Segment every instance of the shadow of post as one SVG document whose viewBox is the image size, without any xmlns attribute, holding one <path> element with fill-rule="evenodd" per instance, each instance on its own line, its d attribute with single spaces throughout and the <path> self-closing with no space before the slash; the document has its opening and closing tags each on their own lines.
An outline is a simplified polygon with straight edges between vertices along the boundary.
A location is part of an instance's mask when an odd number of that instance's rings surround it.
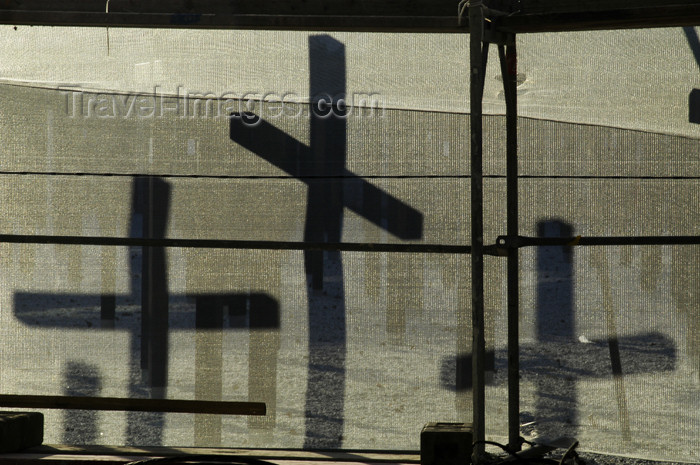
<svg viewBox="0 0 700 465">
<path fill-rule="evenodd" d="M 141 367 L 151 389 L 151 396 L 155 398 L 165 398 L 167 393 L 168 365 L 168 328 L 169 324 L 168 311 L 168 281 L 166 256 L 164 247 L 143 247 L 141 267 L 141 307 L 142 311 L 141 326 Z M 136 178 L 134 183 L 133 204 L 133 212 L 141 216 L 142 226 L 141 237 L 151 239 L 163 239 L 166 235 L 170 204 L 170 185 L 162 179 L 148 176 Z"/>
<path fill-rule="evenodd" d="M 345 46 L 331 37 L 322 35 L 309 37 L 310 107 L 310 136 L 309 155 L 313 179 L 308 181 L 304 242 L 341 242 L 342 236 L 344 195 L 342 182 L 330 182 L 322 177 L 342 174 L 346 164 L 347 146 L 346 110 L 338 104 L 339 99 L 345 98 Z M 340 448 L 343 438 L 345 382 L 346 330 L 344 276 L 342 259 L 340 252 L 327 252 L 325 261 L 323 251 L 305 251 L 304 258 L 308 289 L 323 290 L 324 263 L 329 264 L 329 272 L 339 278 L 332 284 L 337 303 L 329 307 L 324 304 L 322 296 L 310 291 L 308 304 L 309 320 L 309 355 L 305 413 L 306 431 L 305 448 Z"/>
<path fill-rule="evenodd" d="M 135 333 L 131 338 L 131 360 L 140 357 L 141 373 L 131 373 L 132 380 L 140 376 L 147 384 L 149 396 L 153 398 L 167 398 L 169 323 L 169 301 L 166 253 L 164 247 L 142 247 L 141 252 L 140 286 L 141 294 L 141 317 L 140 348 Z M 136 236 L 153 239 L 163 239 L 166 234 L 170 205 L 171 187 L 165 180 L 151 176 L 134 178 L 132 193 L 132 209 L 131 230 Z M 165 415 L 158 412 L 127 412 L 127 442 L 134 444 L 162 444 Z M 130 395 L 136 396 L 140 395 L 137 383 L 132 382 Z M 105 304 L 106 298 L 103 294 L 101 304 Z M 103 306 L 102 313 L 104 322 L 105 311 Z M 144 424 L 152 427 L 143 428 Z"/>
<path fill-rule="evenodd" d="M 63 375 L 64 395 L 69 396 L 99 396 L 102 388 L 99 370 L 96 366 L 76 361 L 70 361 L 65 366 Z M 95 444 L 98 440 L 98 411 L 73 410 L 64 411 L 62 442 L 66 444 Z"/>
</svg>

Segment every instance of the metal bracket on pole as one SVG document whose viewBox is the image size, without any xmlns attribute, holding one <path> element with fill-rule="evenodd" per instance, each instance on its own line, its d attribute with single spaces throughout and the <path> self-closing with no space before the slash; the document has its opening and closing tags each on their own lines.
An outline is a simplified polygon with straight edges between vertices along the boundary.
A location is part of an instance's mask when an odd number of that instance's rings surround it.
<svg viewBox="0 0 700 465">
<path fill-rule="evenodd" d="M 481 5 L 481 9 L 483 13 L 482 30 L 481 34 L 483 42 L 504 45 L 507 43 L 512 34 L 499 31 L 496 26 L 497 18 L 509 15 L 509 13 L 493 9 L 486 6 L 481 2 L 484 0 L 461 0 L 458 6 L 458 26 L 463 26 L 464 16 L 468 8 Z M 471 27 L 468 29 L 471 31 Z"/>
</svg>

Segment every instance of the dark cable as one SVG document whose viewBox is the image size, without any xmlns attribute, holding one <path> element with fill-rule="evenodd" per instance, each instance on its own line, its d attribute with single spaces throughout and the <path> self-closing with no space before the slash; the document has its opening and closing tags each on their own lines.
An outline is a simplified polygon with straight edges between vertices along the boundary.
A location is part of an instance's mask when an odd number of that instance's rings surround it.
<svg viewBox="0 0 700 465">
<path fill-rule="evenodd" d="M 473 446 L 479 444 L 492 445 L 500 448 L 507 453 L 512 457 L 521 462 L 525 460 L 519 456 L 506 445 L 494 441 L 484 440 L 474 441 Z"/>
<path fill-rule="evenodd" d="M 564 465 L 566 459 L 571 458 L 573 459 L 575 465 L 584 465 L 584 462 L 579 458 L 574 449 L 578 446 L 578 442 L 576 442 L 570 446 L 560 460 L 556 460 L 542 457 L 531 457 L 527 458 L 523 457 L 512 450 L 506 445 L 493 441 L 483 440 L 473 442 L 473 445 L 480 444 L 484 444 L 496 446 L 506 452 L 510 457 L 497 461 L 492 465 L 500 465 L 505 464 L 514 460 L 523 465 Z M 532 446 L 536 446 L 537 444 L 526 440 L 520 436 L 520 442 Z"/>
</svg>

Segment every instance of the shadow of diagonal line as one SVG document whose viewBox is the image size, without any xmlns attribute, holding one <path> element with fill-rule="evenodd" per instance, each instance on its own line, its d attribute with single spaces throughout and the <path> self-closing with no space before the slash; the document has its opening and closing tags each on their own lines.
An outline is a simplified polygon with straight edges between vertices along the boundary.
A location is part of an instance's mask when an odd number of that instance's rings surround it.
<svg viewBox="0 0 700 465">
<path fill-rule="evenodd" d="M 694 27 L 683 27 L 684 32 L 687 40 L 695 59 L 697 64 L 700 66 L 700 39 Z"/>
<path fill-rule="evenodd" d="M 342 177 L 360 184 L 365 201 L 360 204 L 352 199 L 344 199 L 343 206 L 399 238 L 405 240 L 422 238 L 423 216 L 420 212 L 341 166 L 337 166 L 327 163 L 314 166 L 311 148 L 280 130 L 258 116 L 251 113 L 235 113 L 231 115 L 230 136 L 232 140 L 293 177 L 308 184 L 311 179 L 323 176 Z M 383 202 L 386 207 L 385 214 L 380 207 Z"/>
</svg>

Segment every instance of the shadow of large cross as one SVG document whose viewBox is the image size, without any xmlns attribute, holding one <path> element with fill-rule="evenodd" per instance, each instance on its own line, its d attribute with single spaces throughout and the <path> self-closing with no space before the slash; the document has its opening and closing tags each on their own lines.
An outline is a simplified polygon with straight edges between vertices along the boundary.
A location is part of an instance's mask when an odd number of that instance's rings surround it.
<svg viewBox="0 0 700 465">
<path fill-rule="evenodd" d="M 309 37 L 310 88 L 309 123 L 310 138 L 308 146 L 278 129 L 258 115 L 250 113 L 231 114 L 230 137 L 235 142 L 308 186 L 304 238 L 308 242 L 340 242 L 343 228 L 343 212 L 345 207 L 397 237 L 406 240 L 422 238 L 423 232 L 423 214 L 346 169 L 348 108 L 346 100 L 345 52 L 343 44 L 326 34 Z M 309 325 L 309 355 L 305 413 L 306 418 L 305 448 L 338 448 L 342 445 L 344 413 L 346 334 L 343 268 L 340 252 L 327 252 L 326 256 L 320 251 L 304 251 L 304 264 L 307 276 Z M 331 269 L 339 279 L 328 285 L 328 292 L 336 296 L 338 304 L 325 309 L 318 295 L 311 291 L 324 288 L 324 266 Z M 348 184 L 358 189 L 347 197 L 344 188 Z"/>
<path fill-rule="evenodd" d="M 619 431 L 624 441 L 630 441 L 632 433 L 623 376 L 661 372 L 670 372 L 675 369 L 677 356 L 674 341 L 662 333 L 652 332 L 620 337 L 617 330 L 610 278 L 605 249 L 593 251 L 593 264 L 600 276 L 602 304 L 595 314 L 603 314 L 607 338 L 587 340 L 583 331 L 576 333 L 576 315 L 573 247 L 543 246 L 537 248 L 537 271 L 535 341 L 520 345 L 520 363 L 522 379 L 532 383 L 536 386 L 535 412 L 521 411 L 522 434 L 529 435 L 536 432 L 540 439 L 565 436 L 576 437 L 581 424 L 587 422 L 594 423 L 603 419 L 593 417 L 582 419 L 579 409 L 579 382 L 605 379 L 613 381 L 614 395 L 606 399 L 606 408 L 612 411 L 617 407 Z M 463 354 L 454 359 L 443 359 L 441 377 L 443 388 L 465 392 L 471 389 L 471 355 Z M 574 237 L 573 225 L 551 219 L 537 222 L 538 237 Z M 486 355 L 494 357 L 502 373 L 507 357 L 507 350 L 499 350 Z"/>
<path fill-rule="evenodd" d="M 140 397 L 146 395 L 156 398 L 166 397 L 168 384 L 170 331 L 174 329 L 192 330 L 190 318 L 172 310 L 173 301 L 191 315 L 191 305 L 181 303 L 187 297 L 195 300 L 194 324 L 195 330 L 195 398 L 199 400 L 222 400 L 222 347 L 221 334 L 225 325 L 225 309 L 227 309 L 230 328 L 250 330 L 248 378 L 248 397 L 267 403 L 267 415 L 263 418 L 249 419 L 249 425 L 269 430 L 274 424 L 276 408 L 276 370 L 279 345 L 279 303 L 267 293 L 198 293 L 185 296 L 170 293 L 168 289 L 167 256 L 164 247 L 143 247 L 139 265 L 137 253 L 130 258 L 131 277 L 140 276 L 140 280 L 132 281 L 130 295 L 20 292 L 14 294 L 14 313 L 19 320 L 31 326 L 94 330 L 117 330 L 130 332 L 129 397 Z M 133 183 L 131 228 L 130 236 L 157 239 L 165 238 L 170 210 L 171 185 L 163 179 L 148 176 L 136 178 Z M 162 445 L 164 416 L 160 413 L 127 412 L 126 444 Z M 221 440 L 221 417 L 212 415 L 196 415 L 194 421 L 195 445 L 218 446 Z M 100 380 L 96 372 L 89 377 L 69 367 L 81 365 L 69 361 L 64 375 L 73 395 L 90 395 Z M 106 279 L 103 272 L 103 287 L 114 289 L 114 274 Z M 82 428 L 84 442 L 97 432 Z M 115 324 L 118 299 L 120 323 Z M 68 415 L 65 421 L 71 421 L 76 417 Z M 141 319 L 137 314 L 140 299 Z M 94 310 L 101 307 L 100 315 Z"/>
</svg>

